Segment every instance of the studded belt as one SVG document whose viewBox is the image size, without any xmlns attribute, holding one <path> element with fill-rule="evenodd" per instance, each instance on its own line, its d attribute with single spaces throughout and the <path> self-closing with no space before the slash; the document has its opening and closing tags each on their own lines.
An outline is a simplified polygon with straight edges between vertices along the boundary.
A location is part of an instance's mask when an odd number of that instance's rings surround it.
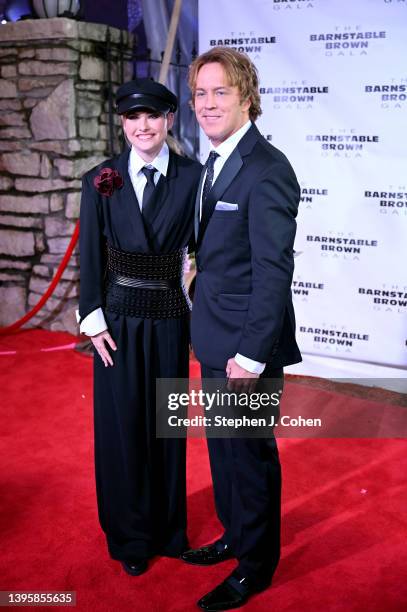
<svg viewBox="0 0 407 612">
<path fill-rule="evenodd" d="M 191 304 L 183 282 L 183 271 L 187 248 L 164 254 L 127 253 L 114 248 L 109 245 L 107 255 L 107 268 L 105 298 L 105 307 L 107 311 L 134 317 L 159 319 L 179 317 L 190 312 Z"/>
</svg>

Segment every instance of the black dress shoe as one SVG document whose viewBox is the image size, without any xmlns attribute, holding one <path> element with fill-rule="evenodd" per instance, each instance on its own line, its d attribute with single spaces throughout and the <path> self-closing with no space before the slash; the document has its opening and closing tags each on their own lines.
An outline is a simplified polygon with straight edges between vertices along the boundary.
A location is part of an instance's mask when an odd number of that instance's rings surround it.
<svg viewBox="0 0 407 612">
<path fill-rule="evenodd" d="M 215 542 L 215 543 L 196 549 L 189 550 L 183 553 L 180 558 L 187 563 L 197 565 L 213 565 L 224 561 L 233 558 L 233 556 L 228 546 L 219 541 Z"/>
<path fill-rule="evenodd" d="M 125 572 L 132 576 L 138 576 L 144 573 L 147 569 L 148 563 L 146 559 L 140 559 L 142 560 L 137 560 L 121 561 L 121 564 Z"/>
<path fill-rule="evenodd" d="M 243 606 L 252 595 L 260 592 L 269 586 L 269 583 L 260 585 L 246 577 L 242 577 L 235 571 L 223 582 L 210 592 L 201 598 L 197 603 L 200 608 L 209 612 L 215 612 L 237 608 Z"/>
</svg>

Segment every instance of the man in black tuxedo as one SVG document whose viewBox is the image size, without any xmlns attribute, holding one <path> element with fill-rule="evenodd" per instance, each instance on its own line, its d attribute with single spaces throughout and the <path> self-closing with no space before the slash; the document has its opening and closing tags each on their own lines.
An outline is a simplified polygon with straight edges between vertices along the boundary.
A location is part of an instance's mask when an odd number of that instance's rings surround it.
<svg viewBox="0 0 407 612">
<path fill-rule="evenodd" d="M 283 379 L 283 366 L 302 361 L 295 339 L 295 320 L 290 289 L 294 265 L 293 248 L 300 191 L 293 169 L 284 154 L 266 141 L 253 123 L 261 112 L 256 68 L 247 56 L 231 49 L 219 47 L 212 49 L 195 59 L 190 69 L 190 83 L 197 120 L 210 140 L 211 150 L 202 174 L 196 202 L 195 223 L 197 276 L 192 317 L 192 345 L 201 365 L 202 379 L 228 378 L 228 388 L 237 391 L 247 391 L 269 379 Z M 217 513 L 225 531 L 216 543 L 183 553 L 182 558 L 188 563 L 210 565 L 235 556 L 239 565 L 230 576 L 197 603 L 204 610 L 225 610 L 241 606 L 253 594 L 269 586 L 280 556 L 281 472 L 275 437 L 263 438 L 210 438 L 208 444 Z"/>
</svg>

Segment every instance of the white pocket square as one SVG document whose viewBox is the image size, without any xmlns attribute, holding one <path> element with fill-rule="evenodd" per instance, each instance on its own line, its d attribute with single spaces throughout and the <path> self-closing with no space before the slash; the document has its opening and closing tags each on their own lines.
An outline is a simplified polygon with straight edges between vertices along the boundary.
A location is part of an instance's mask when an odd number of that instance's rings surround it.
<svg viewBox="0 0 407 612">
<path fill-rule="evenodd" d="M 215 210 L 228 211 L 234 211 L 238 210 L 238 204 L 236 203 L 231 203 L 222 201 L 218 201 L 215 207 Z"/>
</svg>

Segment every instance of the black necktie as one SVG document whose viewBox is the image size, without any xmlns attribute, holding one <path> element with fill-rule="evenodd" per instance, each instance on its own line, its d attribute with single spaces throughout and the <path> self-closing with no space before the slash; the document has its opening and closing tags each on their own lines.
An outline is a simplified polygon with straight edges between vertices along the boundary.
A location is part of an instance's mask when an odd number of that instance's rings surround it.
<svg viewBox="0 0 407 612">
<path fill-rule="evenodd" d="M 145 166 L 141 170 L 146 177 L 147 182 L 144 188 L 142 200 L 142 215 L 146 220 L 150 220 L 151 215 L 153 207 L 152 204 L 153 199 L 152 196 L 155 189 L 154 175 L 157 170 L 153 167 L 149 168 Z"/>
<path fill-rule="evenodd" d="M 206 169 L 206 175 L 204 184 L 202 192 L 202 218 L 204 215 L 205 207 L 205 203 L 207 199 L 210 190 L 212 186 L 214 174 L 214 164 L 217 157 L 219 157 L 219 154 L 212 150 L 209 155 L 205 165 Z"/>
<path fill-rule="evenodd" d="M 211 151 L 205 165 L 206 171 L 206 175 L 202 191 L 202 198 L 201 217 L 199 225 L 198 242 L 202 240 L 203 235 L 209 222 L 213 208 L 208 203 L 208 196 L 212 186 L 214 174 L 214 163 L 219 154 L 214 151 Z"/>
</svg>

